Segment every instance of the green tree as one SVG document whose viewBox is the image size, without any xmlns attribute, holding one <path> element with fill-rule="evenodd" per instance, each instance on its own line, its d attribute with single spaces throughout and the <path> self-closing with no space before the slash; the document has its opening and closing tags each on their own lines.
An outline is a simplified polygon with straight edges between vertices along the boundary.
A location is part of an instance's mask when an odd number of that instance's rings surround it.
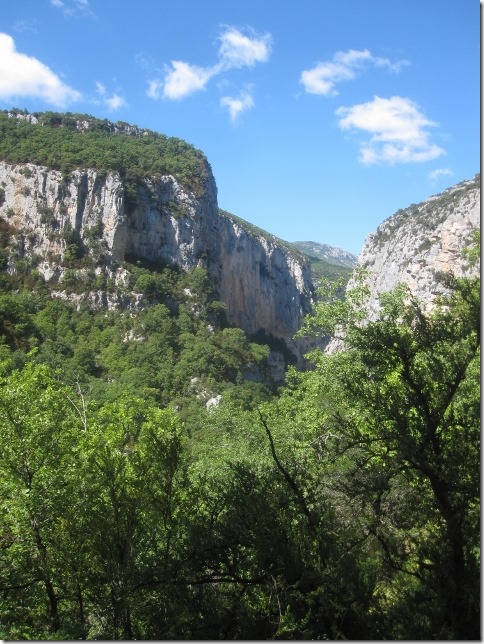
<svg viewBox="0 0 484 644">
<path fill-rule="evenodd" d="M 83 430 L 83 424 L 76 408 L 72 403 L 72 392 L 58 383 L 46 366 L 27 363 L 23 369 L 0 379 L 0 476 L 2 523 L 2 534 L 0 588 L 3 592 L 2 607 L 4 636 L 15 639 L 28 634 L 35 636 L 46 627 L 52 632 L 60 631 L 62 618 L 61 602 L 65 592 L 71 593 L 65 585 L 62 571 L 63 551 L 63 534 L 66 524 L 74 520 L 74 514 L 78 507 L 76 491 L 76 435 Z M 22 623 L 25 630 L 17 630 Z"/>
<path fill-rule="evenodd" d="M 171 412 L 154 408 L 139 400 L 124 400 L 114 403 L 107 403 L 92 414 L 83 447 L 85 466 L 83 474 L 87 491 L 88 511 L 82 514 L 82 529 L 87 538 L 87 573 L 86 588 L 91 600 L 91 637 L 120 638 L 129 639 L 154 636 L 152 616 L 146 614 L 145 602 L 169 600 L 159 591 L 172 582 L 173 569 L 180 551 L 179 543 L 184 495 L 188 493 L 186 482 L 185 443 L 176 415 Z"/>
<path fill-rule="evenodd" d="M 403 590 L 398 598 L 389 599 L 388 588 L 383 581 L 374 596 L 382 598 L 379 611 L 385 606 L 386 615 L 380 618 L 382 634 L 395 633 L 396 638 L 420 636 L 471 639 L 479 635 L 479 429 L 480 283 L 478 279 L 457 279 L 447 277 L 450 296 L 441 299 L 432 313 L 424 314 L 418 301 L 402 286 L 381 298 L 382 307 L 376 321 L 363 322 L 360 309 L 350 298 L 336 307 L 336 314 L 332 319 L 331 304 L 321 303 L 307 328 L 320 328 L 322 334 L 344 323 L 346 351 L 331 357 L 313 354 L 319 376 L 326 384 L 326 393 L 320 397 L 325 412 L 319 420 L 350 475 L 339 479 L 339 485 L 351 503 L 359 506 L 365 519 L 367 534 L 377 545 L 388 569 Z"/>
</svg>

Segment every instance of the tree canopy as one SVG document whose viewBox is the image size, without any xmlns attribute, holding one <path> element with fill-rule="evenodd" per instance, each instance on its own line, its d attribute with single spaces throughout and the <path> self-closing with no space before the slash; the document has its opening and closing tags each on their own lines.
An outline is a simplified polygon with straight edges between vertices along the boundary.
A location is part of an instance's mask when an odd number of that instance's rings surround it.
<svg viewBox="0 0 484 644">
<path fill-rule="evenodd" d="M 288 370 L 287 385 L 276 394 L 241 377 L 245 365 L 262 361 L 268 356 L 239 329 L 210 330 L 200 308 L 195 318 L 182 304 L 176 316 L 163 302 L 155 303 L 135 320 L 120 314 L 99 315 L 87 309 L 76 312 L 67 302 L 40 298 L 29 305 L 14 293 L 2 294 L 3 364 L 0 385 L 0 474 L 1 500 L 0 632 L 5 639 L 474 639 L 480 633 L 479 421 L 480 289 L 479 279 L 449 279 L 450 292 L 429 315 L 403 286 L 384 296 L 377 320 L 364 320 L 364 294 L 358 291 L 344 301 L 327 293 L 308 320 L 305 333 L 344 327 L 346 349 L 335 354 L 311 353 L 312 371 Z M 214 390 L 223 393 L 219 406 L 205 407 Z"/>
<path fill-rule="evenodd" d="M 187 187 L 197 194 L 203 190 L 204 182 L 211 172 L 210 167 L 203 153 L 181 139 L 138 128 L 124 123 L 115 124 L 86 115 L 79 114 L 46 112 L 32 114 L 39 121 L 33 124 L 24 118 L 17 118 L 7 111 L 0 111 L 0 158 L 10 163 L 30 163 L 61 171 L 67 174 L 78 168 L 92 168 L 102 172 L 116 172 L 126 179 L 128 186 L 143 176 L 163 174 L 173 174 Z"/>
</svg>

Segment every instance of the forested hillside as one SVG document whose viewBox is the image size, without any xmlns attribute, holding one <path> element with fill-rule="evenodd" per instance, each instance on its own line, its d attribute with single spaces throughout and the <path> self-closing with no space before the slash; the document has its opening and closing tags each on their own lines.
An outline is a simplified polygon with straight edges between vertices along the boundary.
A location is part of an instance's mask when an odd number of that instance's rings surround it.
<svg viewBox="0 0 484 644">
<path fill-rule="evenodd" d="M 257 338 L 228 323 L 224 304 L 217 297 L 208 271 L 200 265 L 184 270 L 138 260 L 124 262 L 123 290 L 114 282 L 102 285 L 120 300 L 141 293 L 143 307 L 96 307 L 82 297 L 84 290 L 96 290 L 74 273 L 83 257 L 67 256 L 72 268 L 60 285 L 45 279 L 29 254 L 26 234 L 23 254 L 10 244 L 19 235 L 6 215 L 0 221 L 1 264 L 0 285 L 0 637 L 4 639 L 175 639 L 395 639 L 480 639 L 480 511 L 479 507 L 480 341 L 480 279 L 445 275 L 447 290 L 428 313 L 403 285 L 382 296 L 377 318 L 367 324 L 368 288 L 360 281 L 342 301 L 338 285 L 328 281 L 299 335 L 308 338 L 344 334 L 347 350 L 328 355 L 314 349 L 309 370 L 288 369 L 285 386 L 277 388 L 271 375 L 270 350 L 278 340 L 262 334 Z M 9 142 L 9 160 L 28 161 L 27 143 Z M 478 236 L 462 261 L 476 264 L 479 260 Z M 173 171 L 183 174 L 186 163 L 171 149 Z M 207 167 L 202 157 L 190 150 L 196 168 Z M 114 138 L 119 153 L 125 154 L 121 138 Z M 57 128 L 38 128 L 42 138 Z"/>
</svg>

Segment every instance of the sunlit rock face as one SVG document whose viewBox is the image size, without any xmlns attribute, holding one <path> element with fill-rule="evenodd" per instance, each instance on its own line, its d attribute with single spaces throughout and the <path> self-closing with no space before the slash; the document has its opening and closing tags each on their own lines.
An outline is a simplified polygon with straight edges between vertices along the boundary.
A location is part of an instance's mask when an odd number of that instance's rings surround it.
<svg viewBox="0 0 484 644">
<path fill-rule="evenodd" d="M 250 333 L 256 333 L 261 330 L 265 331 L 285 341 L 286 345 L 298 355 L 306 348 L 301 341 L 294 341 L 292 337 L 300 327 L 303 316 L 310 311 L 311 279 L 308 265 L 275 242 L 262 236 L 251 235 L 236 222 L 224 216 L 220 222 L 220 237 L 219 262 L 221 269 L 219 284 L 220 299 L 226 303 L 231 321 Z"/>
<path fill-rule="evenodd" d="M 457 277 L 478 275 L 478 267 L 469 265 L 466 260 L 464 250 L 472 242 L 472 232 L 480 227 L 480 176 L 458 184 L 440 194 L 398 212 L 380 225 L 375 233 L 368 235 L 357 264 L 368 272 L 366 281 L 370 288 L 370 307 L 372 311 L 378 311 L 378 294 L 391 290 L 399 283 L 406 283 L 410 290 L 420 301 L 425 310 L 431 310 L 437 295 L 442 294 L 445 288 L 438 278 L 440 273 L 451 272 Z"/>
<path fill-rule="evenodd" d="M 0 214 L 14 236 L 18 255 L 36 258 L 36 268 L 48 280 L 61 281 L 66 271 L 63 260 L 69 246 L 69 230 L 82 245 L 85 256 L 91 255 L 95 261 L 94 272 L 106 274 L 116 286 L 123 286 L 126 273 L 120 264 L 124 261 L 146 260 L 154 264 L 175 266 L 185 271 L 200 265 L 208 269 L 219 298 L 226 305 L 228 321 L 251 334 L 259 333 L 283 342 L 296 361 L 300 362 L 307 345 L 293 338 L 310 306 L 312 286 L 309 269 L 302 257 L 263 235 L 249 232 L 233 219 L 218 210 L 216 183 L 210 173 L 202 191 L 196 196 L 171 175 L 147 177 L 138 184 L 136 197 L 128 204 L 122 179 L 117 173 L 100 173 L 93 169 L 75 170 L 65 177 L 58 171 L 30 164 L 11 165 L 0 162 L 0 182 L 3 192 Z M 128 302 L 140 302 L 130 294 L 123 298 L 118 289 L 113 292 L 84 293 L 79 298 L 98 306 L 123 306 Z"/>
<path fill-rule="evenodd" d="M 476 175 L 474 179 L 462 182 L 423 202 L 400 211 L 382 223 L 374 233 L 369 234 L 358 258 L 357 268 L 365 270 L 364 279 L 370 293 L 368 303 L 369 319 L 376 319 L 380 306 L 380 295 L 391 290 L 399 283 L 404 283 L 418 300 L 424 312 L 431 312 L 435 305 L 436 298 L 446 292 L 446 287 L 441 278 L 442 273 L 452 273 L 455 277 L 474 276 L 479 275 L 479 266 L 469 264 L 464 250 L 473 242 L 473 231 L 480 229 L 480 176 Z M 333 339 L 325 346 L 325 352 L 331 354 L 344 348 L 343 339 Z M 351 290 L 356 284 L 355 273 L 346 287 Z"/>
</svg>

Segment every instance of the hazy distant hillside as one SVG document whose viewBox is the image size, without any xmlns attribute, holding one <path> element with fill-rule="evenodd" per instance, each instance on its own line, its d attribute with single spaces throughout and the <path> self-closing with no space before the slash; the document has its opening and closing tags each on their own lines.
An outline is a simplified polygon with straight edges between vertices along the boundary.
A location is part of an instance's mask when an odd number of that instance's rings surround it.
<svg viewBox="0 0 484 644">
<path fill-rule="evenodd" d="M 325 244 L 309 241 L 300 241 L 296 242 L 293 242 L 293 245 L 302 250 L 306 255 L 325 261 L 330 264 L 352 268 L 356 265 L 357 260 L 357 256 L 345 250 Z"/>
<path fill-rule="evenodd" d="M 324 277 L 332 279 L 344 278 L 348 280 L 353 268 L 357 262 L 357 256 L 347 251 L 325 244 L 309 241 L 299 241 L 292 244 L 304 253 L 309 258 L 311 269 L 312 279 L 316 284 L 319 280 Z"/>
</svg>

